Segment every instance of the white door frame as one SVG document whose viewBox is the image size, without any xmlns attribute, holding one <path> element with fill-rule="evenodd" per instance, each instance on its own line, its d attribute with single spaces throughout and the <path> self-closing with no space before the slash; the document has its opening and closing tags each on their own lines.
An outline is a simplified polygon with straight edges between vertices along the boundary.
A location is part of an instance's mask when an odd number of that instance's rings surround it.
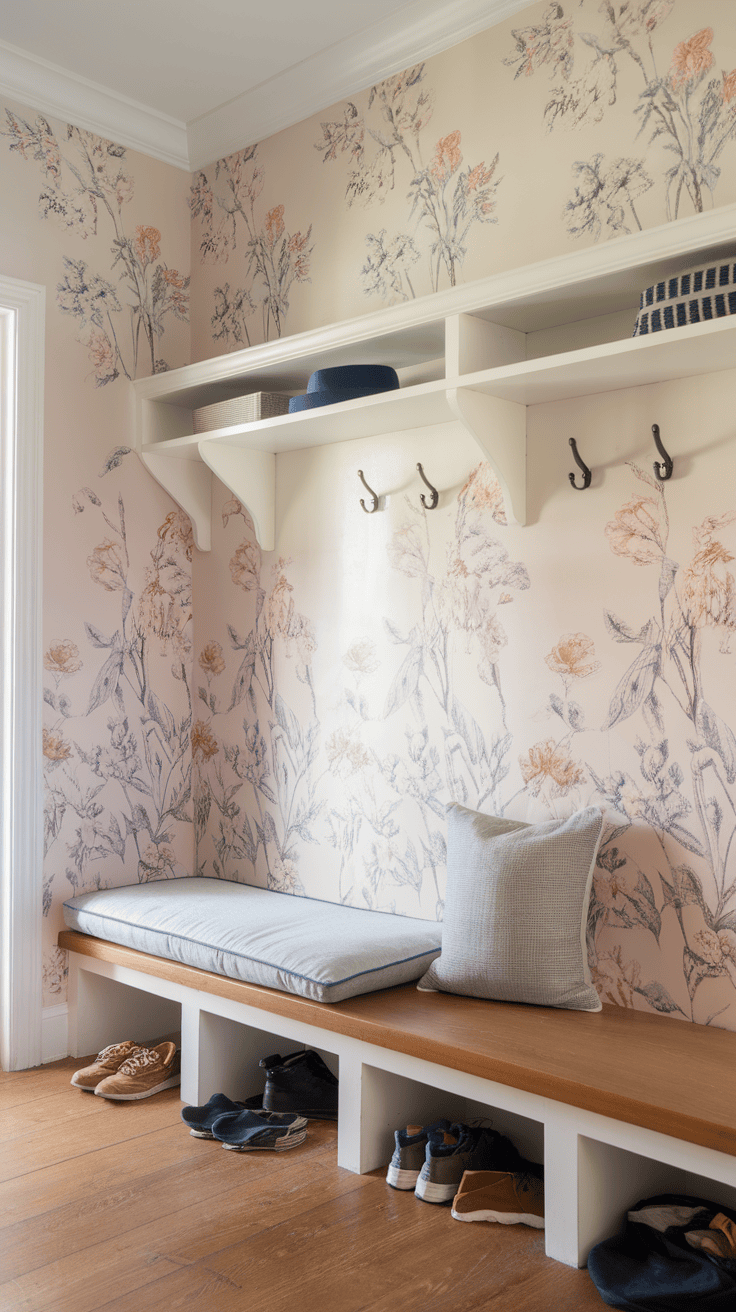
<svg viewBox="0 0 736 1312">
<path fill-rule="evenodd" d="M 26 1069 L 42 1062 L 42 875 L 43 847 L 42 698 L 42 525 L 45 288 L 0 275 L 0 907 L 0 1063 L 4 1070 Z"/>
</svg>

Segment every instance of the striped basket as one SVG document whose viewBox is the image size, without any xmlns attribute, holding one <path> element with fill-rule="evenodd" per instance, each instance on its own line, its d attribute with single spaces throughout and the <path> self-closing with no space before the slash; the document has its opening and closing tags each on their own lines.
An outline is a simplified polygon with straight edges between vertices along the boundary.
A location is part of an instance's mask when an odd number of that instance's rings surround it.
<svg viewBox="0 0 736 1312">
<path fill-rule="evenodd" d="M 690 269 L 648 287 L 642 293 L 633 336 L 638 336 L 736 314 L 736 262 L 732 259 L 727 262 L 720 262 Z"/>
<path fill-rule="evenodd" d="M 193 411 L 193 433 L 197 434 L 286 414 L 289 408 L 289 397 L 276 393 L 257 392 L 227 399 Z"/>
</svg>

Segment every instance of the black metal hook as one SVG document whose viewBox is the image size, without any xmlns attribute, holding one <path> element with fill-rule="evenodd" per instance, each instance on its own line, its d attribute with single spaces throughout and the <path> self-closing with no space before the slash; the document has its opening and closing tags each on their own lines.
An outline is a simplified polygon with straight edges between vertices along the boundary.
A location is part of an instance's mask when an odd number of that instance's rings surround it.
<svg viewBox="0 0 736 1312">
<path fill-rule="evenodd" d="M 582 490 L 586 489 L 590 486 L 592 475 L 591 471 L 582 460 L 578 452 L 575 438 L 570 438 L 569 443 L 576 463 L 583 472 L 583 483 L 578 485 L 575 481 L 575 473 L 569 472 L 569 479 L 572 487 L 578 490 Z"/>
<path fill-rule="evenodd" d="M 436 508 L 439 500 L 439 492 L 429 481 L 424 473 L 421 463 L 417 463 L 416 467 L 424 483 L 429 489 L 432 495 L 428 500 L 422 492 L 420 495 L 420 500 L 425 509 L 430 510 Z"/>
<path fill-rule="evenodd" d="M 379 507 L 379 499 L 376 493 L 370 487 L 366 481 L 362 470 L 358 470 L 358 474 L 361 481 L 372 499 L 372 506 L 369 508 L 362 497 L 360 500 L 360 504 L 365 513 L 371 514 L 376 512 Z"/>
<path fill-rule="evenodd" d="M 656 460 L 653 464 L 653 468 L 656 478 L 660 481 L 666 481 L 671 477 L 673 470 L 673 461 L 665 449 L 661 440 L 659 426 L 655 424 L 651 426 L 655 444 L 659 453 L 663 459 L 663 464 Z"/>
</svg>

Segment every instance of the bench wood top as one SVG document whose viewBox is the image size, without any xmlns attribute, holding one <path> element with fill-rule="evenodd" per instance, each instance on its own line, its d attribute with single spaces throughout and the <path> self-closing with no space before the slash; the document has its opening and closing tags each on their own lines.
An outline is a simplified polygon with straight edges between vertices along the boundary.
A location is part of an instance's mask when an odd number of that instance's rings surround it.
<svg viewBox="0 0 736 1312">
<path fill-rule="evenodd" d="M 328 1004 L 218 975 L 66 929 L 57 939 L 61 948 L 148 974 L 387 1048 L 736 1156 L 736 1034 L 663 1016 L 606 1005 L 601 1012 L 591 1013 L 487 1001 L 440 993 L 420 993 L 413 983 Z"/>
</svg>

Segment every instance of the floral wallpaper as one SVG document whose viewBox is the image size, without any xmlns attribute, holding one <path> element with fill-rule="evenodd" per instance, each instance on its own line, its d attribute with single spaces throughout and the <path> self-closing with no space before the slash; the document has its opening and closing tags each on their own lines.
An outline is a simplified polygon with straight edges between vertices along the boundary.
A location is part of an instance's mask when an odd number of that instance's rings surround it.
<svg viewBox="0 0 736 1312">
<path fill-rule="evenodd" d="M 736 200 L 736 37 L 731 0 L 567 0 L 538 4 L 443 53 L 407 69 L 297 125 L 199 171 L 191 188 L 193 285 L 199 309 L 193 324 L 193 354 L 199 358 L 357 315 L 507 269 L 697 213 Z"/>
<path fill-rule="evenodd" d="M 42 898 L 44 1003 L 63 1001 L 66 988 L 66 956 L 55 946 L 64 899 L 84 889 L 190 872 L 192 845 L 190 786 L 191 555 L 191 526 L 132 454 L 126 381 L 189 360 L 188 247 L 185 229 L 187 177 L 75 126 L 50 120 L 32 109 L 5 103 L 0 111 L 1 241 L 4 274 L 47 285 L 44 466 L 44 703 L 45 851 Z"/>
<path fill-rule="evenodd" d="M 729 672 L 736 645 L 736 508 L 683 523 L 689 497 L 682 484 L 674 497 L 677 533 L 671 529 L 670 489 L 637 461 L 623 462 L 618 481 L 628 494 L 600 513 L 587 550 L 595 560 L 595 587 L 581 599 L 557 577 L 563 610 L 583 612 L 581 629 L 561 631 L 545 622 L 544 546 L 532 530 L 507 528 L 498 487 L 486 464 L 476 464 L 437 517 L 412 497 L 389 498 L 385 524 L 362 579 L 363 628 L 337 622 L 327 586 L 287 557 L 262 557 L 241 504 L 224 496 L 215 552 L 220 591 L 197 651 L 194 806 L 198 872 L 404 914 L 442 918 L 446 856 L 444 814 L 448 800 L 519 819 L 540 820 L 599 804 L 607 817 L 589 910 L 588 943 L 592 974 L 604 1000 L 712 1024 L 736 1023 L 736 704 Z M 349 561 L 365 528 L 333 518 L 326 526 Z M 554 516 L 555 535 L 565 537 L 560 518 L 575 511 L 563 491 Z M 626 615 L 607 599 L 619 588 L 636 599 Z M 332 466 L 334 495 L 342 494 L 345 461 Z"/>
<path fill-rule="evenodd" d="M 346 105 L 342 121 L 321 123 L 322 140 L 315 144 L 325 163 L 345 154 L 349 160 L 345 193 L 348 206 L 359 205 L 369 209 L 382 202 L 398 185 L 402 171 L 406 173 L 409 230 L 387 235 L 386 228 L 366 236 L 367 258 L 360 275 L 364 291 L 388 299 L 408 299 L 417 295 L 409 271 L 420 259 L 427 235 L 431 236 L 429 255 L 430 290 L 437 291 L 445 278 L 454 287 L 466 254 L 468 233 L 476 223 L 497 223 L 495 195 L 500 180 L 495 176 L 500 157 L 497 152 L 487 169 L 484 160 L 462 169 L 461 131 L 456 128 L 436 142 L 429 163 L 422 162 L 422 146 L 433 111 L 434 93 L 425 83 L 426 64 L 420 64 L 371 88 L 364 117 L 352 101 Z"/>
<path fill-rule="evenodd" d="M 736 622 L 736 511 L 715 470 L 715 450 L 733 443 L 731 379 L 711 379 L 530 409 L 530 525 L 507 526 L 498 486 L 457 427 L 381 440 L 278 456 L 277 551 L 262 556 L 243 508 L 221 489 L 212 556 L 194 561 L 197 623 L 193 786 L 197 870 L 208 874 L 404 914 L 442 918 L 446 858 L 444 812 L 448 800 L 533 821 L 599 804 L 607 817 L 587 925 L 590 964 L 604 1001 L 736 1029 L 736 706 L 730 674 Z M 730 5 L 714 0 L 705 9 L 689 0 L 581 1 L 532 5 L 520 15 L 200 173 L 192 186 L 195 357 L 298 331 L 736 201 L 736 30 Z M 401 487 L 418 459 L 444 472 L 440 508 L 429 512 L 406 490 L 384 496 L 381 516 L 356 515 L 356 468 L 371 469 L 371 486 Z M 309 279 L 287 276 L 290 300 L 278 319 L 270 310 L 275 283 L 262 255 L 272 244 L 287 270 L 293 231 L 310 246 Z M 654 420 L 665 420 L 680 453 L 671 482 L 659 483 L 644 450 Z M 570 433 L 579 432 L 602 469 L 583 499 L 567 484 Z M 231 266 L 228 287 L 203 259 Z"/>
<path fill-rule="evenodd" d="M 88 888 L 199 873 L 430 919 L 443 915 L 447 801 L 532 821 L 599 803 L 607 816 L 587 931 L 591 967 L 603 1000 L 736 1030 L 736 706 L 732 666 L 736 641 L 736 510 L 722 468 L 734 441 L 732 374 L 529 409 L 529 526 L 507 525 L 498 486 L 459 425 L 278 455 L 277 550 L 263 555 L 242 506 L 215 481 L 212 553 L 194 551 L 188 522 L 131 452 L 128 379 L 340 320 L 736 201 L 736 32 L 730 0 L 568 0 L 532 5 L 506 22 L 190 176 L 20 105 L 3 105 L 0 228 L 6 271 L 48 286 L 44 643 L 46 832 L 43 905 L 45 1002 L 64 1000 L 66 962 L 55 946 L 65 896 Z M 570 433 L 583 434 L 594 485 L 581 497 L 567 482 Z M 656 419 L 676 462 L 671 482 L 653 479 L 647 444 Z M 419 460 L 441 492 L 436 511 L 422 506 L 411 478 Z M 362 515 L 357 468 L 382 492 L 381 513 Z"/>
<path fill-rule="evenodd" d="M 106 254 L 111 280 L 94 270 L 86 259 L 62 255 L 64 272 L 56 288 L 57 308 L 77 321 L 77 340 L 86 348 L 97 386 L 104 386 L 122 376 L 133 379 L 140 372 L 163 372 L 170 366 L 156 354 L 169 315 L 187 323 L 189 278 L 160 259 L 162 232 L 151 224 L 136 224 L 132 236 L 125 231 L 124 208 L 131 202 L 136 187 L 124 148 L 71 124 L 66 126 L 64 150 L 49 121 L 43 115 L 28 118 L 6 106 L 3 136 L 7 138 L 9 151 L 25 161 L 37 163 L 43 184 L 37 200 L 40 215 L 85 241 L 100 235 L 110 242 Z"/>
<path fill-rule="evenodd" d="M 222 343 L 225 349 L 252 345 L 249 320 L 254 316 L 259 341 L 281 336 L 289 309 L 289 293 L 293 283 L 309 281 L 311 223 L 306 233 L 285 231 L 284 203 L 274 205 L 265 215 L 255 209 L 264 185 L 264 168 L 257 162 L 258 146 L 252 146 L 220 161 L 215 165 L 215 186 L 211 185 L 205 172 L 201 171 L 195 176 L 191 189 L 190 208 L 193 218 L 200 221 L 201 231 L 199 246 L 201 260 L 215 264 L 226 263 L 232 252 L 243 250 L 245 287 L 234 288 L 227 282 L 215 289 L 215 310 L 211 319 L 214 340 Z"/>
<path fill-rule="evenodd" d="M 713 201 L 722 174 L 721 158 L 736 135 L 736 69 L 724 70 L 713 50 L 714 28 L 706 25 L 674 45 L 667 65 L 662 62 L 658 29 L 674 14 L 676 0 L 641 0 L 638 4 L 604 1 L 598 5 L 598 31 L 581 30 L 560 3 L 547 5 L 539 23 L 512 31 L 517 49 L 503 61 L 516 68 L 516 77 L 531 77 L 545 65 L 553 83 L 542 115 L 548 132 L 600 124 L 609 108 L 618 105 L 619 84 L 627 64 L 636 66 L 639 91 L 632 108 L 639 125 L 636 140 L 642 139 L 640 149 L 658 141 L 668 153 L 650 173 L 646 154 L 611 159 L 600 153 L 572 165 L 576 184 L 566 207 L 568 233 L 574 237 L 631 231 L 642 227 L 634 201 L 653 188 L 663 203 L 662 222 L 676 219 L 682 212 L 700 212 Z"/>
</svg>

